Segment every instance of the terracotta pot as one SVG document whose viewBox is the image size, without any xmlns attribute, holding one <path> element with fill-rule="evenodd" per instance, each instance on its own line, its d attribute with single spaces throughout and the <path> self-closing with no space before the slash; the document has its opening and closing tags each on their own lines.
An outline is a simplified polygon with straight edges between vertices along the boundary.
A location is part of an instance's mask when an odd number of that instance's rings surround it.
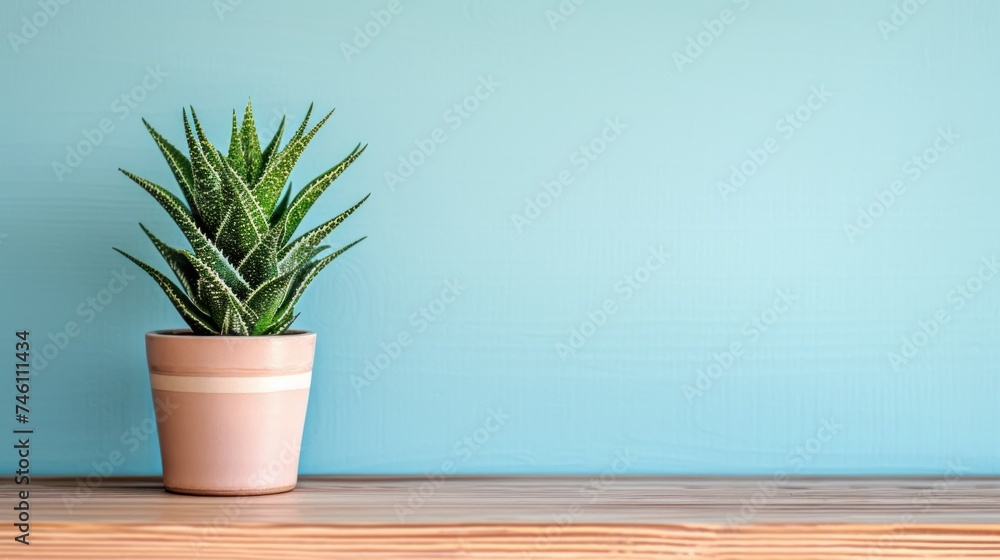
<svg viewBox="0 0 1000 560">
<path fill-rule="evenodd" d="M 274 336 L 198 336 L 184 330 L 150 332 L 146 336 L 147 355 L 161 450 L 164 485 L 168 491 L 196 495 L 257 495 L 290 491 L 296 486 L 300 446 L 306 413 L 316 337 L 315 333 L 296 331 Z"/>
</svg>

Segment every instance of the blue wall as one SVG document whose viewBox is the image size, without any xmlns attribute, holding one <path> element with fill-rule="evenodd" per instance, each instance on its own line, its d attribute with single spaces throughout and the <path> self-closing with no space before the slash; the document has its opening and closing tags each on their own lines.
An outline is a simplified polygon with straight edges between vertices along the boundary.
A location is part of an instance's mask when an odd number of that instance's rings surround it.
<svg viewBox="0 0 1000 560">
<path fill-rule="evenodd" d="M 0 11 L 7 42 L 0 50 L 4 84 L 0 225 L 0 341 L 13 348 L 15 329 L 30 329 L 37 348 L 53 340 L 34 378 L 31 400 L 35 473 L 88 473 L 117 450 L 125 455 L 117 474 L 159 472 L 159 452 L 147 432 L 152 411 L 142 333 L 183 324 L 153 282 L 110 250 L 113 244 L 154 259 L 138 221 L 175 242 L 181 237 L 154 202 L 115 170 L 118 166 L 173 184 L 139 118 L 145 117 L 170 138 L 181 139 L 180 107 L 194 104 L 213 138 L 227 139 L 230 112 L 251 97 L 266 129 L 282 111 L 300 119 L 310 101 L 338 113 L 305 155 L 292 179 L 299 186 L 362 140 L 371 147 L 306 220 L 309 227 L 372 191 L 373 197 L 334 237 L 335 243 L 370 236 L 321 275 L 303 300 L 299 325 L 321 337 L 301 467 L 305 473 L 597 473 L 626 464 L 630 473 L 887 473 L 1000 472 L 998 345 L 1000 190 L 996 185 L 1000 3 L 983 1 L 671 2 L 605 2 L 464 0 L 449 2 L 194 1 L 69 3 L 49 17 L 40 1 L 5 2 Z M 13 453 L 1 453 L 0 466 L 13 469 Z"/>
</svg>

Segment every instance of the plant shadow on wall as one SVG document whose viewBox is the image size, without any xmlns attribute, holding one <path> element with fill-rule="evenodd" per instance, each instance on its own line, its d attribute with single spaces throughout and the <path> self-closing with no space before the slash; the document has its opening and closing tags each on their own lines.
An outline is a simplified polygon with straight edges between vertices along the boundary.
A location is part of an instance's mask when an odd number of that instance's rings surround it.
<svg viewBox="0 0 1000 560">
<path fill-rule="evenodd" d="M 344 159 L 308 183 L 293 198 L 289 175 L 306 147 L 332 114 L 332 110 L 309 129 L 312 107 L 283 148 L 284 117 L 269 143 L 262 148 L 249 101 L 241 124 L 234 110 L 228 154 L 224 154 L 208 141 L 194 109 L 182 111 L 189 158 L 144 121 L 174 175 L 185 201 L 151 181 L 121 170 L 162 205 L 189 242 L 192 250 L 172 248 L 141 226 L 176 277 L 177 284 L 155 268 L 116 248 L 155 280 L 191 329 L 146 333 L 146 351 L 153 399 L 174 399 L 173 412 L 156 416 L 165 488 L 174 492 L 199 495 L 256 495 L 290 491 L 295 487 L 317 336 L 314 332 L 288 331 L 296 318 L 295 307 L 310 282 L 331 262 L 365 237 L 325 255 L 324 239 L 365 202 L 370 194 L 337 216 L 293 239 L 293 234 L 317 199 L 365 150 L 359 143 Z"/>
<path fill-rule="evenodd" d="M 286 122 L 283 118 L 271 142 L 261 149 L 253 118 L 252 105 L 248 103 L 241 126 L 234 111 L 232 117 L 232 131 L 228 152 L 225 156 L 208 141 L 192 106 L 191 111 L 194 133 L 186 111 L 182 111 L 190 160 L 144 121 L 180 186 L 187 204 L 160 186 L 127 171 L 120 170 L 155 198 L 180 228 L 194 252 L 166 246 L 145 227 L 141 226 L 176 276 L 180 287 L 153 267 L 116 248 L 154 278 L 195 334 L 218 335 L 271 335 L 285 333 L 296 318 L 294 308 L 307 286 L 326 265 L 365 238 L 359 239 L 322 258 L 316 258 L 330 246 L 321 244 L 326 237 L 367 200 L 368 196 L 339 215 L 291 241 L 292 235 L 316 200 L 337 177 L 366 149 L 359 144 L 345 159 L 308 183 L 295 197 L 291 198 L 290 172 L 309 142 L 332 115 L 333 110 L 307 131 L 312 106 L 284 149 L 279 147 Z"/>
</svg>

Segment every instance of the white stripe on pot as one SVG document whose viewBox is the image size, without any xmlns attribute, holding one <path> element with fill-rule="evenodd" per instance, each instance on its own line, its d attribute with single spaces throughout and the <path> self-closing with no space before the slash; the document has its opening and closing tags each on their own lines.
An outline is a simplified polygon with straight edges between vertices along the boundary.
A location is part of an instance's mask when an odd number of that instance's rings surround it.
<svg viewBox="0 0 1000 560">
<path fill-rule="evenodd" d="M 205 393 L 263 393 L 307 389 L 310 385 L 312 371 L 291 375 L 251 377 L 193 376 L 162 375 L 154 373 L 150 375 L 152 389 L 180 392 Z"/>
</svg>

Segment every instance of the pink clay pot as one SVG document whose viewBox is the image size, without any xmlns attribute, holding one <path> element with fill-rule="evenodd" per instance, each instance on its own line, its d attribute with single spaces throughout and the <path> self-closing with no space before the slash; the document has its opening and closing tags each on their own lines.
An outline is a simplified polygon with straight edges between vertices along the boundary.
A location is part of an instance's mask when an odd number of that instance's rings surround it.
<svg viewBox="0 0 1000 560">
<path fill-rule="evenodd" d="M 274 336 L 197 336 L 186 330 L 152 331 L 146 335 L 147 355 L 161 450 L 164 485 L 168 491 L 185 494 L 238 496 L 278 493 L 292 490 L 297 483 L 298 461 L 307 405 L 316 338 L 315 333 L 296 331 Z"/>
</svg>

